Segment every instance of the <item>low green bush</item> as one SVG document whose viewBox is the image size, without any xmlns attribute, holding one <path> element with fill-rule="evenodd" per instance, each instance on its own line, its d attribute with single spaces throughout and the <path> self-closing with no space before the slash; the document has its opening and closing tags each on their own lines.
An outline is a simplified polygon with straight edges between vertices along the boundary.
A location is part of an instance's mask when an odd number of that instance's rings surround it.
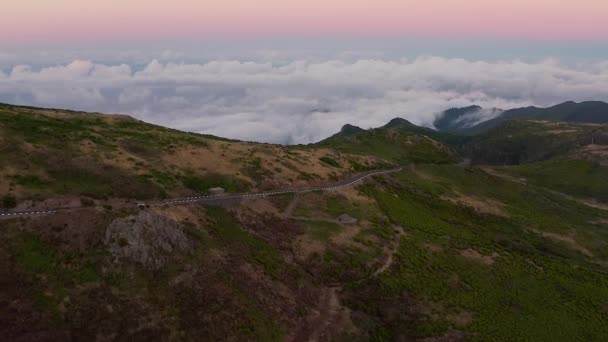
<svg viewBox="0 0 608 342">
<path fill-rule="evenodd" d="M 16 207 L 17 201 L 15 196 L 11 194 L 5 194 L 1 199 L 1 203 L 3 208 L 8 208 L 8 209 Z"/>
<path fill-rule="evenodd" d="M 341 166 L 336 160 L 328 156 L 325 156 L 318 159 L 324 163 L 337 168 L 340 168 Z"/>
<path fill-rule="evenodd" d="M 219 187 L 224 188 L 228 192 L 245 192 L 248 188 L 248 184 L 240 179 L 232 177 L 216 174 L 208 174 L 203 176 L 199 176 L 191 175 L 183 177 L 181 180 L 184 186 L 192 190 L 202 193 L 206 193 L 210 188 Z"/>
</svg>

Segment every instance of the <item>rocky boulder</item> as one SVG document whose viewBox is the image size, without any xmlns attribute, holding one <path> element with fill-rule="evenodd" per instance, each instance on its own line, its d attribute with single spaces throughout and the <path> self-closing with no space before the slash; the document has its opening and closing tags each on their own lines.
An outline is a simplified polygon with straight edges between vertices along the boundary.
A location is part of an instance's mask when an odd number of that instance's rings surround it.
<svg viewBox="0 0 608 342">
<path fill-rule="evenodd" d="M 116 219 L 108 226 L 105 234 L 104 243 L 116 261 L 130 261 L 138 263 L 151 270 L 157 270 L 163 267 L 176 252 L 186 252 L 192 249 L 193 243 L 184 233 L 181 225 L 169 218 L 149 212 L 143 211 L 136 215 Z"/>
<path fill-rule="evenodd" d="M 226 192 L 224 188 L 219 187 L 216 187 L 208 189 L 208 194 L 214 196 L 222 195 Z"/>
<path fill-rule="evenodd" d="M 339 223 L 344 224 L 356 224 L 358 220 L 357 219 L 352 217 L 347 214 L 341 214 L 337 219 Z"/>
</svg>

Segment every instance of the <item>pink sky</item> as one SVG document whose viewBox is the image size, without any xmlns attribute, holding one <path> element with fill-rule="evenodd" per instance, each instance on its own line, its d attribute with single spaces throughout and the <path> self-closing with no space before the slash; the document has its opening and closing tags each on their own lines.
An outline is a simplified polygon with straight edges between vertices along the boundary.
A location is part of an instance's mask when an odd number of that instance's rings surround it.
<svg viewBox="0 0 608 342">
<path fill-rule="evenodd" d="M 0 45 L 25 44 L 58 44 L 82 41 L 117 41 L 139 39 L 143 40 L 193 38 L 209 39 L 226 38 L 240 38 L 355 37 L 519 38 L 562 40 L 608 40 L 608 0 L 354 0 L 310 0 L 304 1 L 286 0 L 170 0 L 164 1 L 142 0 L 16 0 L 3 3 L 0 24 Z"/>
</svg>

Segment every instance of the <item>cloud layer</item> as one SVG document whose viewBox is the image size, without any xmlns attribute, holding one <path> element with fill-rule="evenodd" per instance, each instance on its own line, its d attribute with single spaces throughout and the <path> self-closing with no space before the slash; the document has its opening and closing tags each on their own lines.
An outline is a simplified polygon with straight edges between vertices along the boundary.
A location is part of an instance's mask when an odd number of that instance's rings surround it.
<svg viewBox="0 0 608 342">
<path fill-rule="evenodd" d="M 40 68 L 20 64 L 0 73 L 0 101 L 20 104 L 128 114 L 147 121 L 180 129 L 240 139 L 281 143 L 306 143 L 318 141 L 336 132 L 346 122 L 366 128 L 382 125 L 397 115 L 420 125 L 430 126 L 437 113 L 449 108 L 475 104 L 488 108 L 509 108 L 530 105 L 548 106 L 567 100 L 608 100 L 608 60 L 577 66 L 566 66 L 555 60 L 532 63 L 517 61 L 489 62 L 433 57 L 422 57 L 417 59 L 396 61 L 376 60 L 308 62 L 301 60 L 278 64 L 267 62 L 212 61 L 202 64 L 164 63 L 155 60 L 139 68 L 124 64 L 108 65 L 79 60 L 63 65 Z"/>
</svg>

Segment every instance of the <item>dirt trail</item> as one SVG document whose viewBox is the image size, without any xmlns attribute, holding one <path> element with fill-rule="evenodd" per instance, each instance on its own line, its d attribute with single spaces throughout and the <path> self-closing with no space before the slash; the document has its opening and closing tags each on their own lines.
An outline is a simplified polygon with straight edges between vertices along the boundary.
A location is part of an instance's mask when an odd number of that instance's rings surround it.
<svg viewBox="0 0 608 342">
<path fill-rule="evenodd" d="M 326 218 L 317 217 L 313 218 L 302 216 L 287 216 L 287 217 L 295 220 L 306 221 L 310 221 L 315 222 L 319 221 L 324 222 L 339 224 L 341 224 L 339 220 L 336 219 Z"/>
<path fill-rule="evenodd" d="M 604 210 L 608 210 L 608 204 L 602 203 L 594 199 L 587 199 L 574 197 L 570 195 L 560 192 L 545 187 L 541 187 L 546 191 L 551 193 L 562 197 L 588 206 L 597 209 Z M 486 172 L 491 175 L 496 176 L 508 180 L 521 184 L 526 185 L 527 181 L 523 178 L 514 177 L 500 172 L 496 170 L 489 167 L 482 167 L 482 170 Z"/>
<path fill-rule="evenodd" d="M 342 313 L 342 307 L 337 294 L 340 288 L 338 287 L 327 287 L 323 289 L 319 299 L 319 304 L 318 311 L 310 318 L 308 322 L 304 325 L 294 335 L 286 337 L 286 341 L 300 342 L 309 341 L 319 341 L 327 339 L 329 330 L 333 324 L 339 323 Z"/>
<path fill-rule="evenodd" d="M 318 309 L 302 326 L 299 330 L 292 335 L 289 336 L 284 340 L 297 342 L 304 341 L 315 341 L 328 340 L 332 332 L 339 330 L 338 327 L 351 323 L 347 312 L 340 302 L 338 293 L 342 286 L 330 286 L 323 289 L 319 298 L 319 304 Z M 395 239 L 390 246 L 386 248 L 387 257 L 384 263 L 379 267 L 370 275 L 362 279 L 356 280 L 355 282 L 364 281 L 371 278 L 376 277 L 390 268 L 394 260 L 394 255 L 399 247 L 401 238 L 405 233 L 404 229 L 394 224 L 393 228 L 396 233 Z M 305 219 L 311 220 L 310 218 L 298 218 Z"/>
<path fill-rule="evenodd" d="M 593 257 L 594 256 L 592 252 L 577 242 L 574 234 L 564 235 L 566 234 L 560 234 L 551 232 L 547 232 L 536 230 L 532 230 L 535 232 L 546 238 L 558 241 L 564 242 L 572 248 L 584 254 L 589 257 Z"/>
<path fill-rule="evenodd" d="M 602 203 L 592 198 L 589 199 L 573 197 L 573 196 L 560 192 L 548 189 L 546 189 L 548 192 L 579 203 L 596 209 L 604 210 L 608 210 L 608 204 Z"/>
<path fill-rule="evenodd" d="M 295 208 L 296 208 L 297 204 L 299 200 L 299 194 L 295 193 L 294 197 L 287 207 L 286 208 L 283 214 L 286 217 L 291 217 Z"/>
<path fill-rule="evenodd" d="M 375 271 L 373 273 L 370 277 L 375 277 L 386 271 L 393 263 L 393 257 L 397 250 L 399 246 L 400 239 L 404 235 L 404 231 L 402 227 L 398 226 L 393 226 L 397 233 L 397 235 L 390 249 L 388 249 L 388 256 L 386 261 Z"/>
<path fill-rule="evenodd" d="M 545 187 L 541 187 L 546 191 L 551 193 L 562 197 L 582 204 L 596 209 L 604 210 L 608 210 L 608 204 L 603 203 L 591 198 L 592 199 L 579 198 L 560 192 Z M 508 175 L 494 169 L 490 167 L 481 167 L 482 170 L 491 175 L 515 182 L 521 184 L 526 185 L 527 181 L 526 179 Z"/>
<path fill-rule="evenodd" d="M 484 166 L 480 166 L 480 169 L 487 173 L 487 174 L 501 178 L 521 184 L 525 185 L 527 184 L 527 180 L 525 178 L 521 178 L 509 175 L 501 172 L 491 167 Z"/>
<path fill-rule="evenodd" d="M 338 293 L 342 286 L 330 286 L 323 289 L 319 297 L 319 304 L 318 309 L 302 326 L 299 330 L 292 335 L 288 336 L 285 340 L 294 342 L 307 341 L 318 341 L 330 339 L 332 331 L 337 331 L 337 328 L 350 323 L 350 318 L 347 312 L 340 302 Z M 388 270 L 393 263 L 395 254 L 399 246 L 401 238 L 405 233 L 403 228 L 395 225 L 393 227 L 396 233 L 395 239 L 390 246 L 386 248 L 387 256 L 386 261 L 370 275 L 355 282 L 363 281 L 377 276 Z"/>
<path fill-rule="evenodd" d="M 392 265 L 393 259 L 393 254 L 395 253 L 390 253 L 388 256 L 388 257 L 384 264 L 379 268 L 372 274 L 372 277 L 375 277 L 384 272 Z"/>
<path fill-rule="evenodd" d="M 330 287 L 325 290 L 319 316 L 312 325 L 313 329 L 309 335 L 307 341 L 319 341 L 330 325 L 338 321 L 341 309 L 341 305 L 337 293 L 338 288 L 334 287 Z"/>
</svg>

